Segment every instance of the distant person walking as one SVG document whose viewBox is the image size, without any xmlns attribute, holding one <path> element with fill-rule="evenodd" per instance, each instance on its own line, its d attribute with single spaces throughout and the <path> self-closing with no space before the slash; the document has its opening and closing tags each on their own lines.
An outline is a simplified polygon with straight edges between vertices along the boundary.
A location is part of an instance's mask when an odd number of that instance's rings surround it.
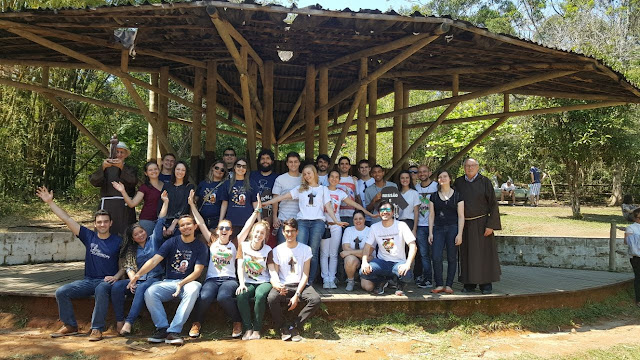
<svg viewBox="0 0 640 360">
<path fill-rule="evenodd" d="M 539 198 L 541 187 L 541 172 L 536 166 L 531 166 L 530 171 L 530 176 L 531 180 L 530 187 L 530 193 L 529 193 L 531 205 L 532 207 L 538 206 Z"/>
</svg>

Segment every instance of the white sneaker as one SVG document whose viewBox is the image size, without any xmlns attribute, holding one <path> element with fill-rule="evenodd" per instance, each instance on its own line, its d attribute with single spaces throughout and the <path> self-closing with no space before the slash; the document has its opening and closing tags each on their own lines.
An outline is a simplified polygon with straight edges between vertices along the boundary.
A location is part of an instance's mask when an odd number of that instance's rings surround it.
<svg viewBox="0 0 640 360">
<path fill-rule="evenodd" d="M 323 289 L 331 289 L 331 285 L 329 281 L 324 281 L 323 284 Z"/>
<path fill-rule="evenodd" d="M 337 289 L 338 287 L 335 281 L 330 281 L 329 283 L 330 289 Z"/>
<path fill-rule="evenodd" d="M 353 291 L 354 289 L 355 282 L 354 279 L 347 279 L 347 282 L 345 290 L 348 291 Z"/>
</svg>

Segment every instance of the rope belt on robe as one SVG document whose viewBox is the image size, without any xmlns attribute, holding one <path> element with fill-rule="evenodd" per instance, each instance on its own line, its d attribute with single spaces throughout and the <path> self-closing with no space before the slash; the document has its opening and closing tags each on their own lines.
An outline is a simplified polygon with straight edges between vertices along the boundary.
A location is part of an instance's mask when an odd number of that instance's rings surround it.
<svg viewBox="0 0 640 360">
<path fill-rule="evenodd" d="M 123 200 L 125 199 L 121 196 L 112 196 L 108 197 L 102 197 L 101 200 L 101 204 L 100 209 L 103 210 L 104 208 L 105 199 L 106 200 L 112 200 L 116 199 Z M 126 204 L 125 205 L 126 207 Z"/>
<path fill-rule="evenodd" d="M 476 217 L 465 218 L 466 221 L 469 221 L 479 219 L 483 217 L 488 216 L 488 214 L 482 214 L 484 215 L 474 216 Z"/>
</svg>

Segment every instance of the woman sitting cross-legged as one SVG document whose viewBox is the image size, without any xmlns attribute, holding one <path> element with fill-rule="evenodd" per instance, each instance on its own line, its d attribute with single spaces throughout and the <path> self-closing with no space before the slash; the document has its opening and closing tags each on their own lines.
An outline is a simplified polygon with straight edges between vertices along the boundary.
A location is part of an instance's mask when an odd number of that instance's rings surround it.
<svg viewBox="0 0 640 360">
<path fill-rule="evenodd" d="M 368 237 L 370 228 L 365 225 L 365 216 L 364 212 L 360 210 L 355 210 L 353 217 L 354 226 L 347 228 L 342 237 L 342 250 L 340 254 L 344 261 L 344 266 L 347 279 L 346 291 L 354 291 L 355 275 L 359 268 L 360 268 L 365 242 Z M 372 250 L 372 254 L 368 258 L 375 258 L 375 250 Z"/>
<path fill-rule="evenodd" d="M 264 220 L 254 224 L 258 213 L 261 209 L 260 198 L 258 194 L 258 207 L 247 221 L 238 237 L 237 268 L 239 286 L 236 291 L 237 305 L 242 319 L 244 334 L 242 340 L 249 340 L 260 339 L 266 305 L 267 297 L 272 287 L 270 280 L 269 270 L 274 268 L 273 264 L 266 265 L 271 258 L 271 246 L 264 244 L 270 228 L 268 223 Z M 254 317 L 251 316 L 251 308 L 249 302 L 254 296 Z"/>
<path fill-rule="evenodd" d="M 165 271 L 162 262 L 149 272 L 141 277 L 130 290 L 126 287 L 137 271 L 144 265 L 146 261 L 153 257 L 164 241 L 163 234 L 163 228 L 169 200 L 166 190 L 160 195 L 163 204 L 152 234 L 149 236 L 144 228 L 138 223 L 133 224 L 127 228 L 125 235 L 125 244 L 121 247 L 120 256 L 120 263 L 129 278 L 125 280 L 119 280 L 112 286 L 111 297 L 117 323 L 117 331 L 122 335 L 127 335 L 131 333 L 132 326 L 145 304 L 144 296 L 146 289 L 156 282 L 162 280 Z M 126 318 L 124 314 L 124 304 L 126 295 L 134 295 L 132 305 Z"/>
<path fill-rule="evenodd" d="M 232 225 L 229 220 L 221 220 L 212 232 L 208 229 L 204 220 L 198 211 L 193 194 L 188 199 L 194 217 L 203 235 L 209 244 L 209 262 L 206 279 L 202 286 L 195 308 L 194 321 L 189 332 L 189 336 L 197 338 L 200 334 L 201 326 L 205 315 L 213 302 L 216 300 L 225 313 L 233 322 L 232 338 L 236 338 L 242 336 L 242 327 L 241 318 L 234 297 L 238 284 L 236 277 L 236 245 L 231 241 Z"/>
</svg>

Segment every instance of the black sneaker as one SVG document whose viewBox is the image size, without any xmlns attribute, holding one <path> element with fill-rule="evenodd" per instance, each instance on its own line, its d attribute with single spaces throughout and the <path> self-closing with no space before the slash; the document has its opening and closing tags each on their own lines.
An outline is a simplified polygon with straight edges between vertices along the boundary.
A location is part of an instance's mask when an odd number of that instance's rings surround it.
<svg viewBox="0 0 640 360">
<path fill-rule="evenodd" d="M 184 344 L 184 340 L 183 339 L 180 335 L 179 333 L 170 333 L 166 336 L 165 343 L 168 344 L 178 345 L 182 345 Z"/>
<path fill-rule="evenodd" d="M 148 342 L 153 343 L 163 343 L 167 337 L 168 335 L 167 330 L 166 328 L 162 328 L 160 329 L 156 329 L 152 335 L 147 340 Z"/>
<path fill-rule="evenodd" d="M 398 281 L 397 286 L 397 290 L 395 291 L 395 295 L 399 296 L 403 296 L 405 295 L 405 291 L 407 284 L 407 283 L 400 281 Z"/>
<path fill-rule="evenodd" d="M 299 342 L 304 339 L 303 338 L 300 334 L 297 328 L 293 328 L 291 331 L 291 341 L 295 342 Z"/>
<path fill-rule="evenodd" d="M 385 281 L 381 283 L 374 289 L 374 293 L 379 295 L 383 295 L 385 291 L 386 287 L 388 287 L 389 284 L 388 281 Z"/>
<path fill-rule="evenodd" d="M 286 328 L 281 328 L 281 339 L 284 341 L 290 340 L 292 337 L 292 335 L 288 328 L 284 327 Z"/>
</svg>

